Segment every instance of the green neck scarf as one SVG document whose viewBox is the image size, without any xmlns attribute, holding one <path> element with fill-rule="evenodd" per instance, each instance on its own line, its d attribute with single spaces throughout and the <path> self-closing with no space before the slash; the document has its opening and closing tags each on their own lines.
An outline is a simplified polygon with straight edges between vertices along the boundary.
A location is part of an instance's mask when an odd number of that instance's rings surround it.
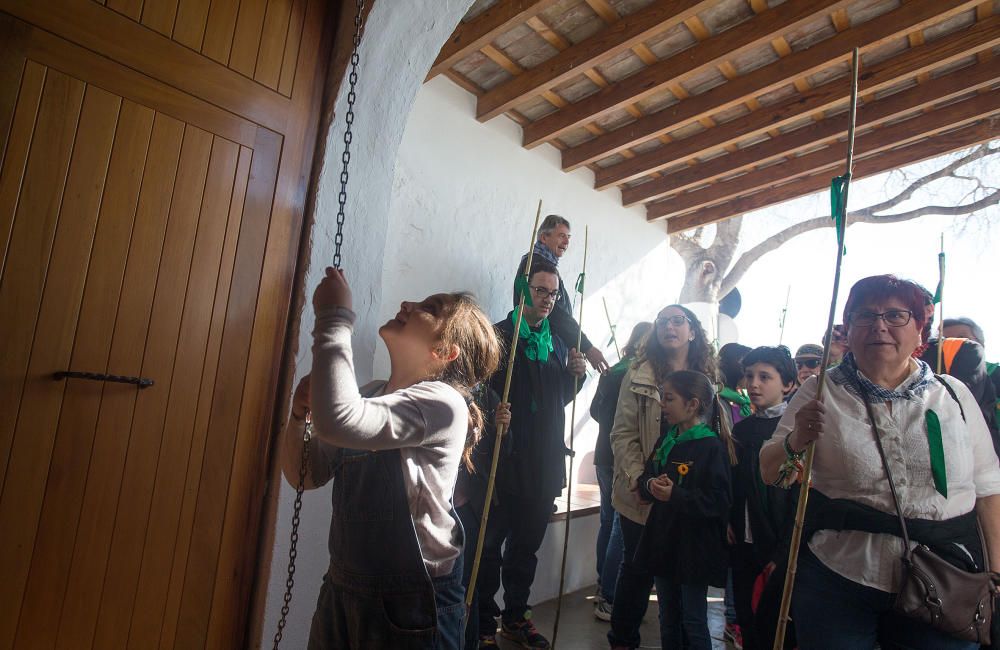
<svg viewBox="0 0 1000 650">
<path fill-rule="evenodd" d="M 624 374 L 633 360 L 633 357 L 624 357 L 620 361 L 610 368 L 609 373 L 613 375 L 618 374 Z"/>
<path fill-rule="evenodd" d="M 548 319 L 542 319 L 539 331 L 534 331 L 530 328 L 525 319 L 521 318 L 520 327 L 518 334 L 523 343 L 525 354 L 529 360 L 535 361 L 546 362 L 554 348 Z M 511 318 L 512 324 L 517 325 L 519 307 L 513 311 Z"/>
<path fill-rule="evenodd" d="M 670 430 L 654 453 L 654 461 L 661 472 L 667 465 L 670 453 L 676 444 L 711 437 L 717 437 L 716 433 L 704 423 L 700 423 L 682 432 L 678 432 L 678 428 L 675 424 Z"/>
<path fill-rule="evenodd" d="M 719 392 L 719 397 L 728 401 L 731 403 L 739 405 L 741 417 L 749 417 L 752 413 L 750 400 L 748 396 L 741 392 L 724 386 Z"/>
</svg>

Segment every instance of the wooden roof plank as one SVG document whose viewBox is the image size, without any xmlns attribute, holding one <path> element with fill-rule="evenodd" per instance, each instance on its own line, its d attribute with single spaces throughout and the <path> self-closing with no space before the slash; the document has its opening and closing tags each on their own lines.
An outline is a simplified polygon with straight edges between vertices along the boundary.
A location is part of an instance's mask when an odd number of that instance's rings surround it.
<svg viewBox="0 0 1000 650">
<path fill-rule="evenodd" d="M 836 116 L 744 148 L 725 156 L 720 156 L 640 185 L 622 188 L 622 201 L 625 206 L 677 194 L 693 186 L 713 181 L 723 176 L 772 161 L 845 134 L 848 128 L 841 116 Z M 864 127 L 876 126 L 905 114 L 949 100 L 969 91 L 981 89 L 1000 80 L 1000 67 L 986 62 L 967 67 L 869 103 L 860 110 Z"/>
<path fill-rule="evenodd" d="M 467 22 L 460 22 L 443 47 L 428 74 L 429 79 L 445 72 L 470 53 L 477 51 L 489 44 L 498 36 L 556 4 L 559 0 L 501 0 L 474 19 Z"/>
<path fill-rule="evenodd" d="M 492 89 L 477 101 L 477 120 L 486 121 L 501 114 L 528 96 L 532 96 L 560 84 L 641 43 L 656 34 L 667 30 L 715 3 L 718 0 L 660 0 L 639 11 L 626 17 L 532 68 L 524 74 Z"/>
<path fill-rule="evenodd" d="M 795 96 L 699 134 L 696 138 L 678 140 L 625 162 L 603 168 L 595 176 L 595 186 L 599 189 L 645 176 L 651 171 L 660 170 L 690 158 L 795 121 L 815 111 L 826 109 L 846 100 L 849 94 L 849 79 L 843 77 L 818 86 L 806 93 Z M 1000 16 L 993 16 L 965 30 L 907 50 L 902 54 L 861 70 L 861 86 L 866 95 L 888 87 L 900 81 L 1000 44 Z M 568 162 L 592 158 L 578 152 L 629 127 L 620 129 L 563 152 L 564 169 L 570 169 Z M 657 113 L 642 119 L 646 120 L 661 114 Z"/>
<path fill-rule="evenodd" d="M 742 102 L 748 97 L 768 92 L 789 83 L 796 78 L 812 73 L 849 56 L 853 48 L 869 49 L 914 30 L 946 19 L 975 5 L 977 0 L 913 0 L 875 19 L 858 25 L 804 50 L 799 51 L 706 92 L 675 104 L 569 150 L 563 154 L 563 170 L 571 170 L 647 140 L 686 126 L 702 118 Z M 542 130 L 558 133 L 562 130 L 549 127 L 558 116 L 574 109 L 587 113 L 577 107 L 584 102 L 579 102 L 530 124 L 524 130 L 525 140 L 540 138 Z"/>
<path fill-rule="evenodd" d="M 662 60 L 564 109 L 540 119 L 524 129 L 522 145 L 529 148 L 560 135 L 600 115 L 649 96 L 666 88 L 673 81 L 722 62 L 760 45 L 770 42 L 775 36 L 815 18 L 817 14 L 834 10 L 849 3 L 845 0 L 799 0 L 785 3 L 703 41 L 671 57 Z M 628 22 L 627 17 L 609 29 Z M 564 70 L 567 75 L 578 74 L 571 70 Z M 486 96 L 480 99 L 481 106 Z"/>
<path fill-rule="evenodd" d="M 996 135 L 996 118 L 988 118 L 951 132 L 941 134 L 859 161 L 855 166 L 853 176 L 855 180 L 885 172 L 994 139 Z M 667 220 L 667 232 L 672 234 L 703 226 L 821 191 L 830 186 L 830 171 L 817 173 L 778 187 L 715 206 L 695 211 Z M 657 221 L 663 218 L 649 218 L 649 221 Z"/>
<path fill-rule="evenodd" d="M 828 147 L 790 160 L 781 164 L 750 172 L 728 181 L 713 184 L 701 190 L 686 193 L 670 199 L 647 204 L 647 217 L 669 217 L 707 206 L 799 177 L 812 174 L 819 170 L 830 169 L 843 162 L 843 148 L 835 143 Z M 857 138 L 856 150 L 871 155 L 947 130 L 968 124 L 1000 111 L 1000 90 L 994 90 L 926 113 L 922 113 L 888 126 L 871 131 Z"/>
</svg>

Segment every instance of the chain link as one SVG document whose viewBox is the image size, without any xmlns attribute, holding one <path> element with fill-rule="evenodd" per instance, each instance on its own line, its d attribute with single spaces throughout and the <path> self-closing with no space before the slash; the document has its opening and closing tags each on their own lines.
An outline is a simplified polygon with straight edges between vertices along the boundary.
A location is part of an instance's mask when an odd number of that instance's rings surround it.
<svg viewBox="0 0 1000 650">
<path fill-rule="evenodd" d="M 363 19 L 365 0 L 357 0 L 357 11 L 354 22 L 353 50 L 350 61 L 351 67 L 348 79 L 349 85 L 347 98 L 346 126 L 343 138 L 342 168 L 340 176 L 340 190 L 338 196 L 338 211 L 336 219 L 337 228 L 334 240 L 335 246 L 333 266 L 339 269 L 342 261 L 341 250 L 343 242 L 343 228 L 345 220 L 345 210 L 347 199 L 347 187 L 349 179 L 349 174 L 348 170 L 351 158 L 350 148 L 353 138 L 354 106 L 356 99 L 356 88 L 358 80 L 359 49 L 363 28 Z"/>
<path fill-rule="evenodd" d="M 359 48 L 362 35 L 365 0 L 356 0 L 357 11 L 354 20 L 354 31 L 348 80 L 349 88 L 347 99 L 346 126 L 343 139 L 344 147 L 341 159 L 340 190 L 338 196 L 338 211 L 336 219 L 337 228 L 334 240 L 335 248 L 333 262 L 334 268 L 340 268 L 342 259 L 343 230 L 349 177 L 348 169 L 351 157 L 350 147 L 353 137 L 354 107 L 357 96 L 356 89 L 358 80 Z M 303 449 L 293 510 L 286 583 L 281 614 L 273 641 L 273 650 L 277 650 L 282 639 L 290 608 L 296 568 L 298 534 L 303 496 L 309 461 L 309 445 L 312 435 L 312 423 L 308 416 L 303 436 Z"/>
</svg>

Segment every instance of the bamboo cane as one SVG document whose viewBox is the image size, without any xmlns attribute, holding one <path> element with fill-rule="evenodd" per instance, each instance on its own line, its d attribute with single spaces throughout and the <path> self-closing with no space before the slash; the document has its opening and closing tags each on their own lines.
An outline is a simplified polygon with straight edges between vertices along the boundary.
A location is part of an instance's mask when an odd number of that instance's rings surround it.
<svg viewBox="0 0 1000 650">
<path fill-rule="evenodd" d="M 606 298 L 602 298 L 603 305 L 611 336 L 611 341 L 614 345 L 620 361 L 622 357 L 622 354 L 618 344 L 617 337 L 616 326 L 612 323 L 607 305 Z"/>
<path fill-rule="evenodd" d="M 551 646 L 555 649 L 557 640 L 561 613 L 561 607 L 565 581 L 565 574 L 570 532 L 574 442 L 574 434 L 577 399 L 580 377 L 574 375 L 574 391 L 570 422 L 570 467 L 567 476 L 567 500 L 565 530 L 560 572 L 559 587 Z M 585 234 L 583 264 L 581 276 L 583 281 L 579 284 L 580 299 L 578 323 L 580 327 L 576 344 L 575 351 L 579 352 L 582 341 L 582 334 L 584 295 L 589 237 L 589 227 L 585 227 Z"/>
<path fill-rule="evenodd" d="M 798 557 L 808 499 L 811 474 L 815 453 L 815 444 L 808 445 L 800 478 L 801 484 L 790 548 L 773 650 L 783 650 L 784 640 L 797 566 Z M 852 72 L 847 156 L 846 167 L 847 181 L 845 185 L 841 218 L 838 222 L 838 247 L 833 288 L 825 339 L 832 342 L 832 331 L 835 323 L 837 302 L 840 284 L 844 250 L 843 241 L 846 228 L 847 201 L 853 164 L 858 88 L 859 50 L 854 48 L 852 58 Z M 825 348 L 817 388 L 816 399 L 822 400 L 832 345 L 827 344 Z"/>
<path fill-rule="evenodd" d="M 778 341 L 779 346 L 782 345 L 789 303 L 790 299 L 790 295 L 791 285 L 789 285 L 786 294 L 786 301 L 781 313 L 780 324 L 779 343 Z"/>
<path fill-rule="evenodd" d="M 941 233 L 941 240 L 939 258 L 939 280 L 938 307 L 938 335 L 937 348 L 936 373 L 940 375 L 943 370 L 943 344 L 944 340 L 943 329 L 943 298 L 944 292 L 945 270 L 944 233 Z"/>
<path fill-rule="evenodd" d="M 494 489 L 501 445 L 507 427 L 501 424 L 497 429 L 486 493 L 483 514 L 476 546 L 473 566 L 465 598 L 466 616 L 463 620 L 462 638 L 464 639 L 465 630 L 476 586 Z M 521 294 L 508 358 L 502 402 L 508 402 L 510 389 L 525 301 L 525 295 Z M 529 279 L 542 204 L 541 198 L 538 203 L 525 269 L 525 278 Z"/>
</svg>

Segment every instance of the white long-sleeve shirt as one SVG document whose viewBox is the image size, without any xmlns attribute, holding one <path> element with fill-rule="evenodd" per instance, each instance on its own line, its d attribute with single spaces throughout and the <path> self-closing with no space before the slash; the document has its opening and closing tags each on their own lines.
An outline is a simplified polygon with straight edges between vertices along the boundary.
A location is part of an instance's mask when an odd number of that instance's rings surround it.
<svg viewBox="0 0 1000 650">
<path fill-rule="evenodd" d="M 944 379 L 955 390 L 968 421 L 964 423 L 958 404 L 937 380 L 911 399 L 899 399 L 889 403 L 872 403 L 886 458 L 894 478 L 904 517 L 945 520 L 973 511 L 977 498 L 1000 494 L 1000 467 L 989 432 L 975 399 L 963 383 L 947 375 Z M 824 399 L 826 411 L 823 435 L 817 440 L 811 485 L 828 497 L 850 499 L 896 516 L 895 508 L 863 401 L 835 382 L 826 381 Z M 893 535 L 851 531 L 821 530 L 814 534 L 808 546 L 820 561 L 838 574 L 869 587 L 892 593 L 899 592 L 903 539 Z M 932 475 L 924 414 L 933 409 L 940 419 L 947 477 L 947 499 L 936 491 Z M 794 428 L 795 413 L 816 395 L 817 379 L 811 377 L 794 396 L 771 439 L 763 446 L 782 445 L 785 436 Z M 918 377 L 917 369 L 895 389 L 900 391 Z"/>
<path fill-rule="evenodd" d="M 310 470 L 314 483 L 320 485 L 330 480 L 333 454 L 337 447 L 371 451 L 399 449 L 409 508 L 425 565 L 431 577 L 449 574 L 462 549 L 461 533 L 450 513 L 451 501 L 468 427 L 468 408 L 464 399 L 456 389 L 440 381 L 422 382 L 396 392 L 369 398 L 362 397 L 355 378 L 350 337 L 355 315 L 347 309 L 335 308 L 318 312 L 315 323 L 311 383 L 311 413 L 317 442 L 311 448 Z M 303 427 L 293 417 L 288 426 Z"/>
</svg>

